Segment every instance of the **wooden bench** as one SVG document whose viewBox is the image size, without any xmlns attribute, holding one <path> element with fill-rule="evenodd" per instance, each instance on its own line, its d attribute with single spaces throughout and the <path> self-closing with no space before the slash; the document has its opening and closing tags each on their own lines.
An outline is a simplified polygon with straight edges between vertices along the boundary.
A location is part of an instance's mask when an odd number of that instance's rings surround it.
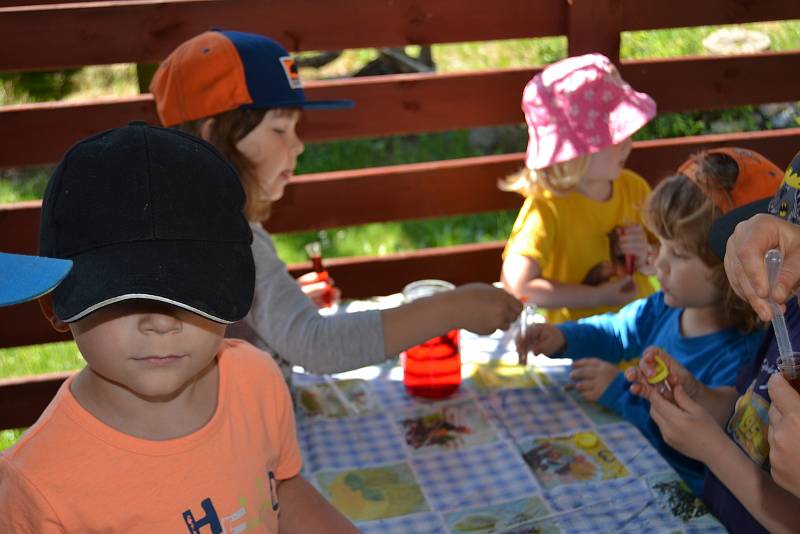
<svg viewBox="0 0 800 534">
<path fill-rule="evenodd" d="M 214 26 L 274 36 L 291 50 L 327 50 L 566 35 L 570 54 L 599 51 L 617 60 L 621 31 L 800 18 L 800 4 L 795 0 L 744 1 L 740 0 L 503 0 L 370 1 L 356 0 L 287 0 L 268 2 L 248 0 L 128 0 L 66 4 L 32 0 L 31 6 L 14 6 L 14 0 L 0 0 L 0 71 L 47 69 L 111 63 L 159 61 L 183 40 Z M 275 233 L 519 208 L 522 198 L 496 189 L 496 180 L 521 166 L 523 153 L 302 175 L 291 182 L 266 227 Z M 536 68 L 438 74 L 409 74 L 305 83 L 310 98 L 351 98 L 357 103 L 353 110 L 316 112 L 305 116 L 301 127 L 305 140 L 319 141 L 430 132 L 523 122 L 519 104 L 522 89 Z M 796 100 L 800 51 L 729 57 L 691 57 L 622 62 L 622 78 L 656 98 L 660 112 L 697 110 Z M 150 95 L 83 102 L 58 102 L 0 107 L 0 167 L 55 163 L 69 146 L 81 137 L 137 119 L 158 123 Z M 328 268 L 347 297 L 359 297 L 396 292 L 408 281 L 428 277 L 449 279 L 455 283 L 498 279 L 502 242 L 429 249 L 381 257 L 330 259 Z M 707 146 L 736 145 L 753 148 L 783 166 L 800 147 L 800 129 L 794 129 L 658 140 L 636 143 L 628 165 L 655 183 L 692 152 Z M 27 426 L 36 419 L 66 374 L 0 381 L 0 429 Z M 50 329 L 34 302 L 0 310 L 0 348 L 36 344 L 68 339 Z M 0 250 L 33 254 L 37 250 L 39 201 L 0 206 Z M 304 266 L 290 266 L 294 275 L 308 269 Z"/>
</svg>

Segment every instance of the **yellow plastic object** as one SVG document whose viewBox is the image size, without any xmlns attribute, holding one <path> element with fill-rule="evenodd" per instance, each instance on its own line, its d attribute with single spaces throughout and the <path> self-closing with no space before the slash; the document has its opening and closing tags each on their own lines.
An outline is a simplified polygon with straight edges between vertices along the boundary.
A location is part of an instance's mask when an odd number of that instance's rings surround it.
<svg viewBox="0 0 800 534">
<path fill-rule="evenodd" d="M 652 384 L 656 384 L 666 380 L 669 375 L 669 371 L 666 365 L 662 359 L 658 356 L 654 356 L 656 363 L 656 374 L 648 378 L 648 383 L 652 385 Z"/>
<path fill-rule="evenodd" d="M 580 432 L 575 435 L 575 441 L 577 446 L 584 449 L 590 449 L 598 444 L 598 439 L 596 435 L 592 433 L 588 432 Z"/>
</svg>

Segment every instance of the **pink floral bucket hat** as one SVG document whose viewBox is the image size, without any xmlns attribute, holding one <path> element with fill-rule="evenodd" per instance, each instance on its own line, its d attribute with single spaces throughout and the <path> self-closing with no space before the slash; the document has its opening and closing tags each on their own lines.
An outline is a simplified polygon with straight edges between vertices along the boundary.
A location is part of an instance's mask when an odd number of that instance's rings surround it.
<svg viewBox="0 0 800 534">
<path fill-rule="evenodd" d="M 598 53 L 567 58 L 548 66 L 528 82 L 523 93 L 522 106 L 529 132 L 529 141 L 526 157 L 526 166 L 531 169 L 540 169 L 584 155 L 594 153 L 625 140 L 651 120 L 656 115 L 656 105 L 653 99 L 645 93 L 637 92 L 621 78 L 616 68 L 608 58 Z"/>
</svg>

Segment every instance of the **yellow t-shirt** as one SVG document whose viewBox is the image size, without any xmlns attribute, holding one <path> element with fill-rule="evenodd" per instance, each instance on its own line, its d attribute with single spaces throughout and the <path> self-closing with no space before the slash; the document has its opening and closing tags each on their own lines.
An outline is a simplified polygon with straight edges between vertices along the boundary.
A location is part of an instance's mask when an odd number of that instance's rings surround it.
<svg viewBox="0 0 800 534">
<path fill-rule="evenodd" d="M 226 339 L 218 356 L 219 382 L 216 412 L 205 426 L 189 435 L 162 441 L 143 440 L 120 432 L 98 420 L 78 403 L 69 389 L 72 379 L 67 380 L 36 424 L 14 446 L 0 455 L 0 533 L 128 532 L 169 533 L 188 532 L 278 532 L 277 482 L 297 475 L 302 467 L 290 395 L 274 359 L 243 341 Z"/>
<path fill-rule="evenodd" d="M 503 258 L 513 254 L 524 255 L 538 262 L 543 278 L 563 283 L 598 283 L 623 273 L 617 263 L 614 274 L 600 267 L 603 262 L 612 263 L 611 242 L 609 235 L 616 227 L 643 223 L 641 210 L 651 190 L 644 178 L 625 168 L 614 182 L 612 196 L 608 201 L 595 201 L 575 191 L 561 197 L 545 191 L 539 196 L 527 198 L 518 215 L 503 253 Z M 605 306 L 593 308 L 558 308 L 541 310 L 548 322 L 561 322 L 616 310 L 620 307 Z M 638 289 L 637 298 L 647 297 L 656 290 L 647 277 L 638 272 L 633 276 Z"/>
</svg>

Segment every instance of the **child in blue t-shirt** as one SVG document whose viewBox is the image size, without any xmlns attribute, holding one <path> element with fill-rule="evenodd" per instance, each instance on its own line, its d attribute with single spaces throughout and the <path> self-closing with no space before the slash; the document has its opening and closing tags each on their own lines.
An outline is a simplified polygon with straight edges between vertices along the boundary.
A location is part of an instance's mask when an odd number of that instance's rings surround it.
<svg viewBox="0 0 800 534">
<path fill-rule="evenodd" d="M 661 291 L 647 298 L 634 301 L 615 314 L 600 315 L 561 325 L 540 325 L 532 329 L 527 341 L 535 351 L 550 355 L 562 354 L 576 359 L 571 376 L 580 395 L 612 409 L 636 425 L 697 494 L 701 494 L 704 471 L 704 465 L 667 446 L 650 414 L 648 402 L 630 393 L 628 383 L 616 365 L 656 349 L 672 356 L 704 384 L 720 386 L 733 384 L 739 368 L 753 357 L 763 336 L 757 317 L 747 304 L 736 296 L 727 281 L 723 265 L 706 244 L 712 222 L 730 210 L 770 196 L 777 189 L 782 174 L 779 169 L 758 154 L 745 149 L 725 148 L 703 152 L 684 163 L 675 175 L 664 180 L 657 186 L 647 204 L 645 219 L 661 245 L 655 263 Z"/>
<path fill-rule="evenodd" d="M 780 422 L 770 396 L 777 386 L 789 386 L 779 377 L 770 378 L 777 370 L 778 348 L 771 329 L 755 357 L 739 371 L 734 387 L 708 387 L 700 383 L 690 370 L 667 356 L 664 360 L 670 371 L 669 381 L 675 395 L 671 398 L 662 398 L 647 384 L 646 377 L 652 375 L 652 360 L 643 358 L 639 369 L 628 369 L 625 376 L 632 382 L 631 391 L 650 400 L 652 417 L 668 444 L 688 456 L 704 463 L 708 468 L 703 494 L 704 502 L 731 532 L 797 532 L 800 499 L 786 479 L 778 476 L 794 466 L 769 465 L 786 457 L 772 455 L 776 437 L 768 425 Z M 782 186 L 772 201 L 722 218 L 712 227 L 711 246 L 719 257 L 725 256 L 726 271 L 733 287 L 766 319 L 771 317 L 765 298 L 768 294 L 763 258 L 765 250 L 777 247 L 786 257 L 776 288 L 771 293 L 777 302 L 786 302 L 785 318 L 792 346 L 800 349 L 800 309 L 795 298 L 788 299 L 797 282 L 796 238 L 788 223 L 800 224 L 800 180 L 800 153 L 787 169 Z M 753 275 L 757 263 L 762 267 L 757 277 Z M 780 451 L 785 452 L 785 441 L 781 439 Z"/>
</svg>

